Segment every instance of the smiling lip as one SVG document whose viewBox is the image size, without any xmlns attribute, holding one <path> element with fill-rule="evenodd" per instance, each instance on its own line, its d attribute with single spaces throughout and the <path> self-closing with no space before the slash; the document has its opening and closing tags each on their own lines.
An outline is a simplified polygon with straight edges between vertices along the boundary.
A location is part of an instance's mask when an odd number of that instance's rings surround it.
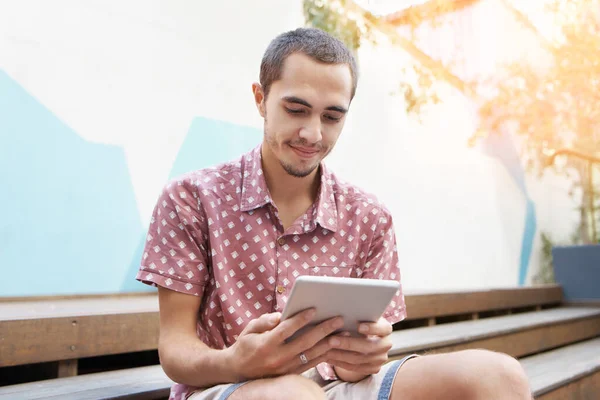
<svg viewBox="0 0 600 400">
<path fill-rule="evenodd" d="M 308 149 L 291 146 L 290 146 L 300 157 L 305 158 L 311 158 L 320 152 L 317 150 L 308 150 Z"/>
</svg>

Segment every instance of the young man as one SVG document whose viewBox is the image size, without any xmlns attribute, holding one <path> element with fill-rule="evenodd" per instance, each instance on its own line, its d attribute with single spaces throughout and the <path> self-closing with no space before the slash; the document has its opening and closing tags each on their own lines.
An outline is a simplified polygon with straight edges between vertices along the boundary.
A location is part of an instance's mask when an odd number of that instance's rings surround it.
<svg viewBox="0 0 600 400">
<path fill-rule="evenodd" d="M 158 286 L 160 307 L 160 358 L 166 374 L 178 383 L 172 390 L 172 399 L 480 399 L 530 399 L 527 382 L 517 361 L 507 356 L 484 351 L 467 351 L 458 353 L 407 358 L 387 364 L 392 325 L 407 316 L 401 289 L 378 322 L 363 325 L 365 337 L 327 336 L 342 324 L 338 318 L 326 321 L 289 343 L 284 340 L 309 321 L 311 309 L 283 322 L 279 318 L 296 277 L 305 274 L 400 280 L 392 218 L 388 210 L 372 196 L 338 179 L 323 163 L 339 137 L 357 85 L 357 67 L 353 54 L 339 41 L 317 29 L 299 29 L 277 36 L 268 47 L 261 63 L 260 82 L 252 85 L 256 106 L 264 121 L 264 139 L 261 145 L 235 161 L 186 174 L 166 185 L 153 213 L 138 280 Z"/>
</svg>

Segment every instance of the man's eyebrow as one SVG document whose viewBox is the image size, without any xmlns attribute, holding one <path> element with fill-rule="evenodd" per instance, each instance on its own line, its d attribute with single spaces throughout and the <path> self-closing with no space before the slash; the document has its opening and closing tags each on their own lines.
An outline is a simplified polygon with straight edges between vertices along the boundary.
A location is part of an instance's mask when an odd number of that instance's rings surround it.
<svg viewBox="0 0 600 400">
<path fill-rule="evenodd" d="M 282 98 L 285 102 L 299 104 L 305 106 L 312 109 L 312 105 L 306 101 L 300 98 L 293 96 L 287 96 Z M 347 113 L 347 109 L 341 106 L 330 106 L 325 109 L 328 110 L 335 111 L 343 114 Z"/>
<path fill-rule="evenodd" d="M 331 107 L 327 107 L 326 110 L 329 110 L 338 112 L 344 114 L 346 114 L 348 110 L 346 108 L 339 106 L 329 106 Z"/>
</svg>

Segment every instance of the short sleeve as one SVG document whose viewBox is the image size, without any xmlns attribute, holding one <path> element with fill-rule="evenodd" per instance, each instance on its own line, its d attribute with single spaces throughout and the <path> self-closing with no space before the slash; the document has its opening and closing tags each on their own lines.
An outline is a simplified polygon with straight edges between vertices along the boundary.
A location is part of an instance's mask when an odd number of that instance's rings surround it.
<svg viewBox="0 0 600 400">
<path fill-rule="evenodd" d="M 199 296 L 203 295 L 204 288 L 209 279 L 207 245 L 207 225 L 197 189 L 191 181 L 185 179 L 172 181 L 165 186 L 154 208 L 147 235 L 141 263 L 136 279 L 150 285 L 164 287 L 175 291 Z"/>
<path fill-rule="evenodd" d="M 398 255 L 397 250 L 395 233 L 391 214 L 384 207 L 377 212 L 378 219 L 375 225 L 374 235 L 368 253 L 362 278 L 375 279 L 395 280 L 400 283 L 400 287 L 385 311 L 383 315 L 392 325 L 406 318 L 406 307 L 402 287 Z"/>
</svg>

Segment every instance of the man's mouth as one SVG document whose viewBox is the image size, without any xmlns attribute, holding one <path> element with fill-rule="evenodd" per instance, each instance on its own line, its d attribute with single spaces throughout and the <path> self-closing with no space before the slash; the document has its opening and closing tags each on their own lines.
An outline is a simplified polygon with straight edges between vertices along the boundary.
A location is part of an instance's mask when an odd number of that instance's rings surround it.
<svg viewBox="0 0 600 400">
<path fill-rule="evenodd" d="M 320 152 L 319 149 L 313 148 L 308 148 L 300 146 L 296 146 L 290 145 L 290 146 L 294 152 L 303 158 L 311 158 L 318 154 Z"/>
</svg>

